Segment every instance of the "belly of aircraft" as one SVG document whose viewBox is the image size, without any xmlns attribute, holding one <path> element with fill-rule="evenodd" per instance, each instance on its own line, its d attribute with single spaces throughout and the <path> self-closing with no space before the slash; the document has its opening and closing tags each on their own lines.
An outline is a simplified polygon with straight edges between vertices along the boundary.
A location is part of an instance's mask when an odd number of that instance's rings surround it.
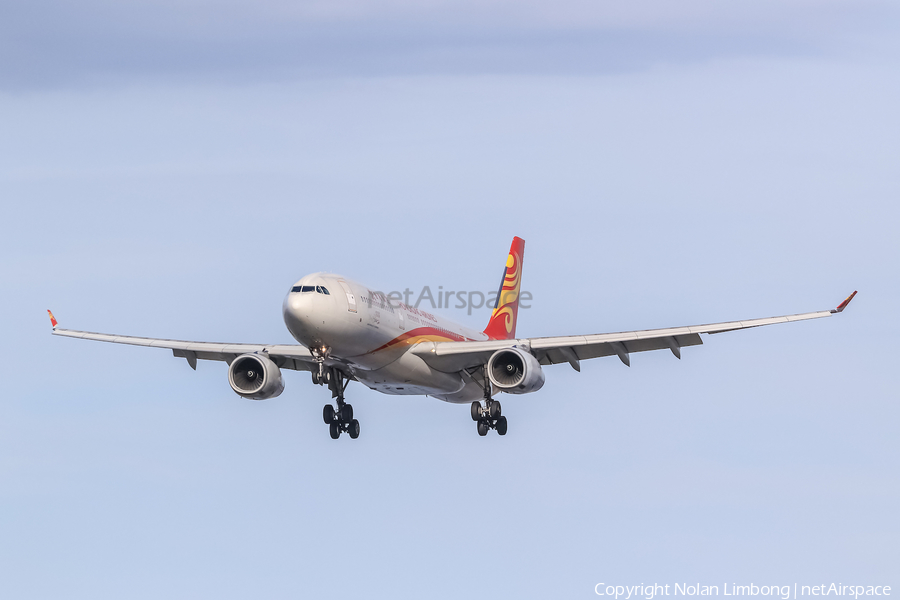
<svg viewBox="0 0 900 600">
<path fill-rule="evenodd" d="M 407 352 L 389 364 L 377 369 L 371 370 L 360 368 L 353 369 L 354 376 L 368 387 L 383 393 L 395 395 L 431 395 L 454 394 L 462 390 L 465 384 L 461 375 L 457 373 L 445 373 L 431 368 L 419 357 Z"/>
</svg>

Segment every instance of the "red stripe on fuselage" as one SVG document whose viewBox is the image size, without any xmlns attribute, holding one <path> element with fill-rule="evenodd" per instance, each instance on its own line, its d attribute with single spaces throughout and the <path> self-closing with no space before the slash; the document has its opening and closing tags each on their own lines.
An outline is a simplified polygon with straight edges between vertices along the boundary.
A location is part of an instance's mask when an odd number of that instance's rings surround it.
<svg viewBox="0 0 900 600">
<path fill-rule="evenodd" d="M 417 338 L 427 338 L 427 341 L 475 341 L 458 334 L 447 330 L 443 330 L 432 327 L 419 327 L 403 334 L 395 338 L 371 352 L 376 352 L 390 348 L 404 343 L 410 345 L 422 340 Z"/>
</svg>

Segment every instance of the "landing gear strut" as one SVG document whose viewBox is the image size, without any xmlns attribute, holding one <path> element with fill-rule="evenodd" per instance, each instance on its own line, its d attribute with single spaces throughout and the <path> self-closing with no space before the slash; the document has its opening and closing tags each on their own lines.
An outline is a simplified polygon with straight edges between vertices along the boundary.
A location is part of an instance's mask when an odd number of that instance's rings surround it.
<svg viewBox="0 0 900 600">
<path fill-rule="evenodd" d="M 327 385 L 332 392 L 332 397 L 336 399 L 336 406 L 327 403 L 323 409 L 323 421 L 329 425 L 329 432 L 332 439 L 338 439 L 342 433 L 348 433 L 352 439 L 358 438 L 360 431 L 359 421 L 353 418 L 353 406 L 344 402 L 344 393 L 349 381 L 338 368 L 330 367 L 325 367 L 322 361 L 319 361 L 319 369 L 312 374 L 313 383 Z"/>
<path fill-rule="evenodd" d="M 480 436 L 486 436 L 489 430 L 494 429 L 502 436 L 507 434 L 507 419 L 501 413 L 501 407 L 500 402 L 491 398 L 491 386 L 485 366 L 484 375 L 484 407 L 480 401 L 474 401 L 471 406 L 471 416 L 473 420 L 477 422 L 477 431 Z"/>
</svg>

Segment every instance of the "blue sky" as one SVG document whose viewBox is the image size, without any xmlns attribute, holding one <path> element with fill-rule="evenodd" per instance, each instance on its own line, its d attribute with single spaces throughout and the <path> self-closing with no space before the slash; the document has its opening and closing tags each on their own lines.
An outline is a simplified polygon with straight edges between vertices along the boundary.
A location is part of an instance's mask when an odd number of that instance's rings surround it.
<svg viewBox="0 0 900 600">
<path fill-rule="evenodd" d="M 897 10 L 889 2 L 563 3 L 309 3 L 110 2 L 10 4 L 0 8 L 0 166 L 3 365 L 7 374 L 0 413 L 0 582 L 16 598 L 592 597 L 595 583 L 900 584 L 897 337 L 900 101 Z M 535 395 L 502 398 L 509 435 L 479 438 L 466 408 L 424 398 L 392 398 L 352 385 L 349 394 L 363 429 L 360 439 L 331 441 L 319 415 L 328 394 L 299 373 L 287 373 L 285 394 L 266 402 L 245 401 L 230 392 L 223 364 L 201 363 L 196 372 L 166 352 L 51 338 L 44 309 L 52 308 L 64 327 L 159 337 L 220 341 L 291 342 L 279 310 L 288 287 L 305 273 L 328 269 L 381 288 L 493 289 L 512 235 L 527 239 L 523 284 L 535 297 L 518 326 L 524 336 L 606 332 L 830 309 L 855 288 L 861 293 L 841 317 L 712 336 L 677 360 L 667 352 L 636 355 L 627 369 L 614 358 L 547 368 L 547 385 Z M 450 311 L 444 315 L 483 328 L 488 315 Z"/>
</svg>

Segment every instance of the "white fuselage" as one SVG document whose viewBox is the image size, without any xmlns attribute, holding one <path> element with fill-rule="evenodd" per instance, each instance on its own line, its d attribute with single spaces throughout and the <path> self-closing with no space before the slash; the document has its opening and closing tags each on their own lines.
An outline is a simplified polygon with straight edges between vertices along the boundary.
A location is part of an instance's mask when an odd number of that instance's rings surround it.
<svg viewBox="0 0 900 600">
<path fill-rule="evenodd" d="M 387 298 L 382 294 L 346 278 L 331 274 L 315 273 L 302 278 L 292 288 L 283 302 L 283 315 L 285 323 L 292 336 L 315 353 L 323 353 L 330 359 L 344 365 L 356 379 L 373 389 L 389 394 L 431 395 L 450 402 L 469 402 L 482 396 L 483 391 L 480 385 L 459 373 L 447 373 L 433 369 L 409 350 L 422 341 L 472 341 L 489 339 L 486 335 L 430 313 Z"/>
</svg>

